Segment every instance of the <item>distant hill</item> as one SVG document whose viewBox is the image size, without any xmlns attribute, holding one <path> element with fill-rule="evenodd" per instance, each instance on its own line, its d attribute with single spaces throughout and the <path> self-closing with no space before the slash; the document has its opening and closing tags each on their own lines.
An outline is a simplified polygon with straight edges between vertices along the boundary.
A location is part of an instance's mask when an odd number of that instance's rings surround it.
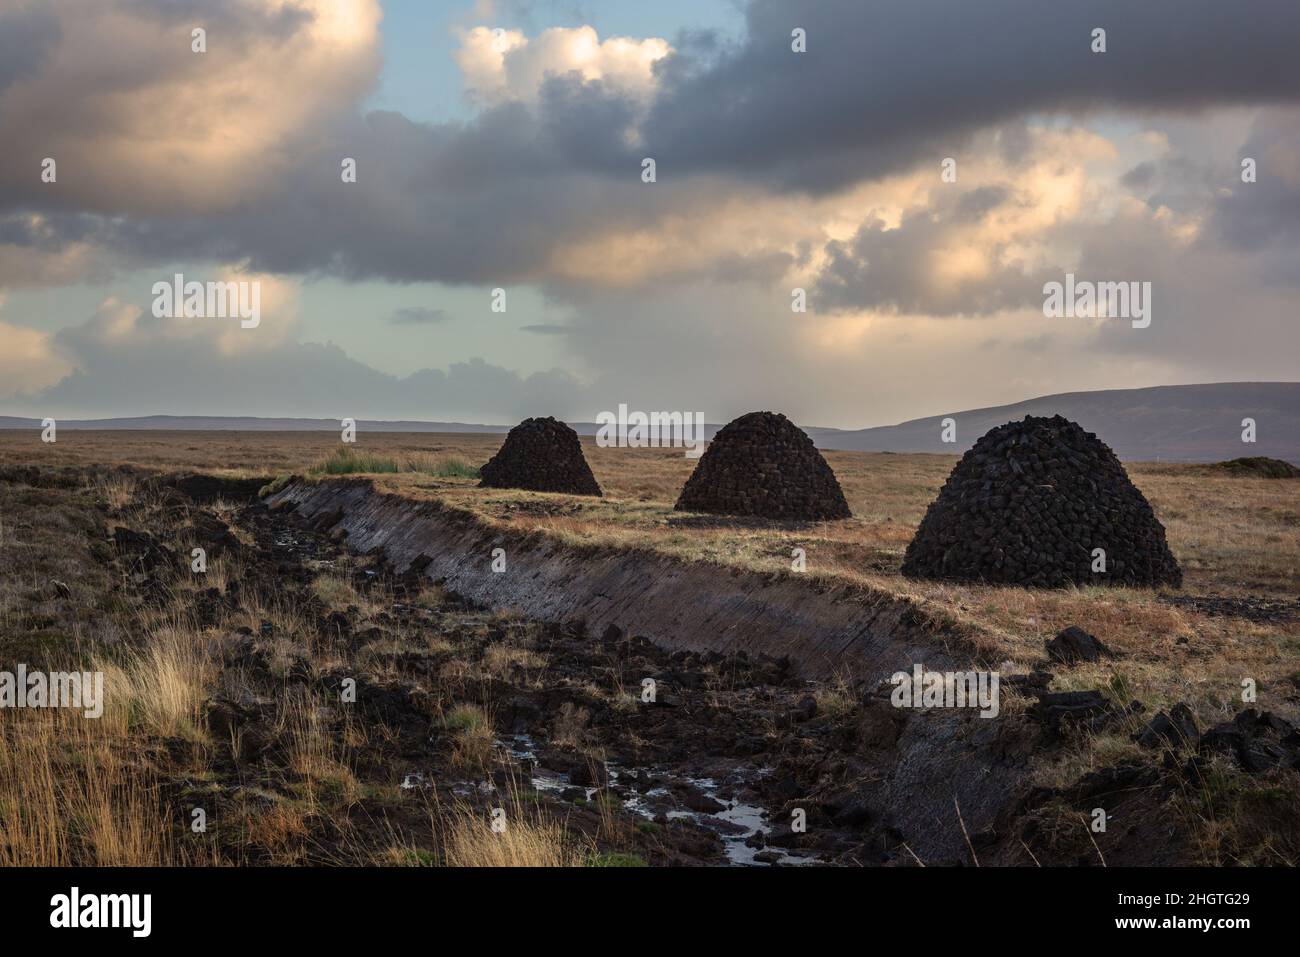
<svg viewBox="0 0 1300 957">
<path fill-rule="evenodd" d="M 57 419 L 59 430 L 144 430 L 209 431 L 213 430 L 236 431 L 340 431 L 339 419 L 200 416 L 153 415 L 149 416 L 96 419 Z M 358 429 L 363 431 L 400 432 L 476 433 L 487 434 L 507 432 L 511 426 L 448 422 L 357 420 Z M 0 429 L 17 429 L 40 428 L 40 419 L 0 416 Z"/>
<path fill-rule="evenodd" d="M 1067 393 L 1032 399 L 1010 405 L 947 413 L 890 426 L 853 430 L 804 426 L 820 448 L 857 451 L 961 453 L 992 427 L 1030 415 L 1062 414 L 1097 434 L 1123 459 L 1198 462 L 1227 460 L 1244 456 L 1266 456 L 1300 464 L 1300 383 L 1223 383 Z M 59 429 L 131 430 L 332 431 L 340 429 L 337 419 L 280 418 L 159 415 L 123 418 L 58 420 Z M 359 431 L 502 434 L 511 426 L 452 422 L 358 420 Z M 40 429 L 39 419 L 0 416 L 0 429 Z M 1242 419 L 1250 417 L 1257 423 L 1257 442 L 1250 446 L 1240 441 Z M 942 419 L 951 416 L 956 422 L 956 443 L 941 442 Z M 581 435 L 594 435 L 598 426 L 589 422 L 569 423 Z M 720 425 L 708 425 L 704 433 L 711 438 Z"/>
<path fill-rule="evenodd" d="M 889 426 L 852 431 L 808 429 L 818 446 L 846 450 L 962 453 L 990 428 L 1031 415 L 1061 414 L 1097 434 L 1122 458 L 1130 460 L 1217 461 L 1246 456 L 1267 456 L 1300 463 L 1300 383 L 1224 383 L 1067 393 L 1032 399 L 1010 405 L 948 413 Z M 956 444 L 941 442 L 942 419 L 949 416 L 956 420 Z M 1257 441 L 1252 445 L 1241 442 L 1242 419 L 1255 419 Z"/>
</svg>

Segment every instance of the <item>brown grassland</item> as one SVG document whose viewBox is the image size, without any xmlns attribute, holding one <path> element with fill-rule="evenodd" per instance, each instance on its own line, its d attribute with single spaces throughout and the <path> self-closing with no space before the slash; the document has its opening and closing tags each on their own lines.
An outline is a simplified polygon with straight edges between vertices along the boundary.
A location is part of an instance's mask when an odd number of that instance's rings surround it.
<svg viewBox="0 0 1300 957">
<path fill-rule="evenodd" d="M 806 549 L 808 574 L 910 597 L 931 613 L 968 627 L 982 658 L 1021 672 L 1041 657 L 1044 642 L 1065 626 L 1077 623 L 1123 654 L 1122 659 L 1075 667 L 1057 678 L 1056 689 L 1109 687 L 1156 710 L 1187 701 L 1202 727 L 1232 718 L 1245 678 L 1258 685 L 1258 707 L 1295 719 L 1300 712 L 1300 621 L 1294 613 L 1300 590 L 1300 482 L 1227 476 L 1213 466 L 1129 462 L 1128 472 L 1155 508 L 1186 575 L 1181 595 L 1254 601 L 1292 614 L 1226 615 L 1199 604 L 1166 600 L 1180 593 L 1098 588 L 1046 591 L 909 581 L 897 573 L 904 549 L 956 457 L 827 452 L 855 517 L 847 521 L 794 526 L 706 520 L 673 511 L 675 497 L 695 464 L 678 451 L 583 448 L 606 496 L 601 500 L 477 488 L 473 478 L 441 477 L 449 460 L 481 465 L 501 443 L 503 435 L 361 434 L 356 449 L 396 464 L 397 471 L 372 475 L 379 487 L 470 511 L 485 521 L 541 531 L 567 541 L 663 551 L 682 558 L 790 575 L 791 548 Z M 6 661 L 58 657 L 103 669 L 114 694 L 101 722 L 88 723 L 58 710 L 0 718 L 0 864 L 239 863 L 239 855 L 160 824 L 150 812 L 160 788 L 177 786 L 152 774 L 140 751 L 165 749 L 189 769 L 189 789 L 202 791 L 212 749 L 241 745 L 216 740 L 202 713 L 216 677 L 187 612 L 193 593 L 147 611 L 119 607 L 104 568 L 83 562 L 86 517 L 52 494 L 33 489 L 0 500 L 0 620 Z M 33 432 L 0 432 L 0 464 L 89 467 L 119 465 L 244 477 L 313 474 L 340 448 L 335 433 L 63 432 L 48 446 Z M 282 770 L 294 780 L 293 800 L 271 800 L 250 784 L 239 803 L 245 837 L 279 863 L 313 859 L 298 839 L 320 815 L 341 814 L 361 800 L 392 801 L 394 795 L 370 793 L 351 768 L 369 730 L 357 727 L 342 738 L 313 733 L 322 702 L 288 696 L 277 702 L 277 721 L 291 731 Z M 425 811 L 449 864 L 582 863 L 593 849 L 556 821 L 535 815 L 504 844 L 461 807 Z M 1298 861 L 1263 837 L 1243 851 L 1242 831 L 1258 825 L 1237 820 L 1217 796 L 1197 798 L 1196 858 L 1205 863 Z M 1126 732 L 1092 736 L 1038 771 L 1045 786 L 1138 754 Z M 49 648 L 36 595 L 50 579 L 68 583 L 78 612 L 59 619 L 60 645 Z M 473 713 L 448 712 L 457 729 L 457 761 L 480 764 L 493 742 Z M 135 488 L 106 481 L 94 493 L 115 516 L 155 509 Z M 403 837 L 368 845 L 363 859 L 384 863 L 430 863 L 431 857 Z M 527 669 L 546 665 L 525 647 L 486 656 L 475 668 Z M 323 579 L 314 587 L 326 606 L 366 605 L 345 579 Z M 278 633 L 294 634 L 293 609 L 267 607 L 251 618 L 278 620 Z M 130 653 L 105 652 L 104 629 L 119 630 Z M 234 572 L 216 565 L 207 584 Z"/>
</svg>

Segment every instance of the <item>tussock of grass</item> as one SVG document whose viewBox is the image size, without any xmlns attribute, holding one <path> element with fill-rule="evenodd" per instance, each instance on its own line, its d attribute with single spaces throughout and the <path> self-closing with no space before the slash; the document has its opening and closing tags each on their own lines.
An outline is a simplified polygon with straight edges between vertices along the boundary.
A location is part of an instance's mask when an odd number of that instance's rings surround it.
<svg viewBox="0 0 1300 957">
<path fill-rule="evenodd" d="M 201 712 L 215 674 L 212 663 L 201 652 L 201 637 L 190 631 L 177 628 L 165 628 L 155 632 L 148 646 L 121 665 L 102 663 L 95 668 L 104 672 L 106 711 L 116 709 L 128 727 L 138 727 L 163 737 L 174 737 L 197 742 L 207 740 Z"/>
<path fill-rule="evenodd" d="M 506 810 L 504 831 L 493 831 L 491 816 L 483 812 L 459 809 L 449 815 L 443 826 L 445 864 L 454 867 L 582 867 L 592 858 L 592 849 L 587 842 L 570 833 L 560 824 L 544 816 L 522 811 L 520 802 L 514 802 L 515 806 Z"/>
<path fill-rule="evenodd" d="M 593 867 L 649 867 L 648 863 L 640 856 L 634 853 L 616 852 L 605 852 L 589 858 L 586 862 L 586 866 Z"/>
<path fill-rule="evenodd" d="M 396 473 L 400 471 L 397 461 L 391 458 L 363 452 L 359 452 L 348 446 L 339 448 L 328 458 L 311 470 L 314 474 L 337 475 L 364 473 Z"/>
<path fill-rule="evenodd" d="M 450 455 L 437 457 L 420 454 L 400 459 L 357 450 L 349 446 L 344 446 L 335 450 L 331 456 L 316 465 L 310 472 L 316 475 L 375 474 L 413 473 L 438 478 L 475 479 L 480 478 L 480 470 L 460 456 Z M 273 483 L 265 488 L 274 490 Z"/>
<path fill-rule="evenodd" d="M 438 478 L 480 479 L 480 469 L 459 456 L 449 455 L 435 458 L 423 456 L 407 460 L 405 471 L 416 472 Z"/>
<path fill-rule="evenodd" d="M 293 476 L 287 474 L 283 474 L 278 476 L 271 482 L 261 488 L 258 493 L 258 498 L 265 498 L 275 494 L 287 486 Z"/>
<path fill-rule="evenodd" d="M 454 707 L 444 716 L 444 726 L 453 733 L 451 758 L 454 766 L 464 770 L 476 770 L 486 767 L 490 762 L 495 741 L 490 718 L 482 708 L 474 705 L 462 704 Z"/>
</svg>

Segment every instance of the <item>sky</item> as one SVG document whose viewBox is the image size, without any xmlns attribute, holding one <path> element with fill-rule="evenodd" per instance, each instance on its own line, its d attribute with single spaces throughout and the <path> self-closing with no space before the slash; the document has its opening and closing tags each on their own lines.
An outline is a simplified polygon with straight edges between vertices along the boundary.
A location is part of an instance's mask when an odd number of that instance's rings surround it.
<svg viewBox="0 0 1300 957">
<path fill-rule="evenodd" d="M 397 418 L 510 424 L 532 414 L 586 421 L 615 408 L 693 411 L 716 423 L 759 408 L 782 411 L 804 425 L 866 427 L 1059 392 L 1215 381 L 1295 380 L 1300 341 L 1300 7 L 1291 0 L 1256 0 L 1247 8 L 1209 0 L 1103 0 L 1067 5 L 1018 0 L 824 0 L 814 5 L 768 0 L 511 0 L 0 0 L 0 414 L 65 417 L 166 414 Z M 1069 275 L 1086 282 L 1150 284 L 1151 319 L 1044 316 L 1045 288 Z M 184 280 L 256 283 L 260 319 L 155 316 L 155 283 Z"/>
</svg>

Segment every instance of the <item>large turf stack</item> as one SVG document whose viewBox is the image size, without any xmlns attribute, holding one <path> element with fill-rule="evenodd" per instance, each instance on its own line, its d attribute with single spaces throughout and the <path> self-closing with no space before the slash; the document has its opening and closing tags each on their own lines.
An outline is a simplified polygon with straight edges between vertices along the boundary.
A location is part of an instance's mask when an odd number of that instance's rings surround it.
<svg viewBox="0 0 1300 957">
<path fill-rule="evenodd" d="M 780 519 L 822 520 L 850 518 L 849 508 L 835 475 L 809 437 L 783 415 L 770 412 L 753 412 L 737 418 L 720 430 L 708 446 L 675 505 L 678 510 Z"/>
<path fill-rule="evenodd" d="M 535 491 L 600 496 L 602 492 L 583 454 L 576 432 L 564 423 L 551 417 L 526 419 L 509 432 L 501 448 L 481 469 L 481 487 L 514 488 Z"/>
<path fill-rule="evenodd" d="M 1112 450 L 1091 433 L 1063 417 L 1030 417 L 992 429 L 960 460 L 923 519 L 905 555 L 902 572 L 911 577 L 1049 587 L 1074 584 L 1181 585 L 1182 573 L 1166 542 L 1165 531 L 1142 493 L 1134 486 Z M 1094 572 L 1093 549 L 1104 549 L 1106 572 Z"/>
</svg>

